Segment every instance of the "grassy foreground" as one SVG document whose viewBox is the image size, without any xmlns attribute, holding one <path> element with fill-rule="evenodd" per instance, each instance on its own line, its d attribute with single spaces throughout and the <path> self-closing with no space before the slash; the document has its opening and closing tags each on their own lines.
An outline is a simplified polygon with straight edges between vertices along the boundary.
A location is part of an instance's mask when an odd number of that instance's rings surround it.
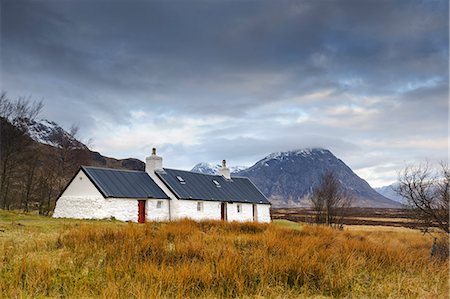
<svg viewBox="0 0 450 299">
<path fill-rule="evenodd" d="M 24 297 L 42 298 L 51 297 L 87 298 L 94 297 L 122 298 L 189 297 L 219 298 L 224 297 L 281 297 L 286 298 L 309 297 L 434 298 L 449 298 L 448 262 L 433 261 L 429 260 L 430 238 L 415 232 L 373 231 L 338 231 L 326 228 L 310 226 L 300 226 L 284 221 L 268 225 L 248 223 L 234 223 L 181 221 L 168 223 L 131 224 L 113 221 L 94 221 L 60 220 L 0 211 L 0 296 L 7 298 Z"/>
</svg>

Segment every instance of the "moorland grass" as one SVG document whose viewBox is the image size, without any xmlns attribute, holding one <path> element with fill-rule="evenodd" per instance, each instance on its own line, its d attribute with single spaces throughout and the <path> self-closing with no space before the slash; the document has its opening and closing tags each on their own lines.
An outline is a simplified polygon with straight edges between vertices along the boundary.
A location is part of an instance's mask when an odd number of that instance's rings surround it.
<svg viewBox="0 0 450 299">
<path fill-rule="evenodd" d="M 0 296 L 7 298 L 39 298 L 54 297 L 87 298 L 97 297 L 104 298 L 175 298 L 279 297 L 286 298 L 309 297 L 395 298 L 448 298 L 448 262 L 429 259 L 431 243 L 430 237 L 414 231 L 339 231 L 328 228 L 282 222 L 269 224 L 178 221 L 167 223 L 149 223 L 142 225 L 117 221 L 88 221 L 55 219 L 1 211 L 0 216 Z"/>
</svg>

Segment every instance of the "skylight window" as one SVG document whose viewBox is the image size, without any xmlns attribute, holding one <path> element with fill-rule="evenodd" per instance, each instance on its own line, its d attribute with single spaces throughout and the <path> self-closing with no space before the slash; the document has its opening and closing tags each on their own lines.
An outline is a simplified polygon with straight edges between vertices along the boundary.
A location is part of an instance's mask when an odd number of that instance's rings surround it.
<svg viewBox="0 0 450 299">
<path fill-rule="evenodd" d="M 184 179 L 180 176 L 176 176 L 177 180 L 182 184 L 185 184 L 186 183 Z"/>
<path fill-rule="evenodd" d="M 216 186 L 217 187 L 221 187 L 219 182 L 216 180 L 212 180 L 212 181 Z"/>
</svg>

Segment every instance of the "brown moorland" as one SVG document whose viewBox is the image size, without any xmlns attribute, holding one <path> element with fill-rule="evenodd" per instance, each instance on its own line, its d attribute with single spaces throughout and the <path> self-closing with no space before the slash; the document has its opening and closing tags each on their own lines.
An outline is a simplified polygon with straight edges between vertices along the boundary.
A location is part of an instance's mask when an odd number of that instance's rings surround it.
<svg viewBox="0 0 450 299">
<path fill-rule="evenodd" d="M 327 228 L 281 221 L 269 224 L 178 221 L 167 223 L 149 223 L 142 225 L 112 221 L 88 221 L 53 219 L 26 214 L 0 211 L 0 293 L 2 297 L 9 298 L 46 297 L 95 298 L 175 298 L 197 297 L 210 298 L 247 297 L 277 297 L 290 298 L 305 297 L 434 298 L 448 298 L 449 289 L 448 262 L 430 259 L 431 238 L 416 231 L 340 231 Z"/>
</svg>

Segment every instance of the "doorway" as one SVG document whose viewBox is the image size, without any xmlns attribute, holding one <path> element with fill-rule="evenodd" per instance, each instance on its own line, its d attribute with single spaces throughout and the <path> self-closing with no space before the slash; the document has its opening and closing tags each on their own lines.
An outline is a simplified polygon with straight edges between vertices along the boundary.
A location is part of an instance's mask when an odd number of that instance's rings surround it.
<svg viewBox="0 0 450 299">
<path fill-rule="evenodd" d="M 226 221 L 227 219 L 227 204 L 224 202 L 222 202 L 221 205 L 221 220 Z"/>
<path fill-rule="evenodd" d="M 257 205 L 255 204 L 253 204 L 253 221 L 255 222 L 259 221 L 257 219 Z"/>
<path fill-rule="evenodd" d="M 146 200 L 138 200 L 138 223 L 145 223 L 145 206 Z"/>
</svg>

